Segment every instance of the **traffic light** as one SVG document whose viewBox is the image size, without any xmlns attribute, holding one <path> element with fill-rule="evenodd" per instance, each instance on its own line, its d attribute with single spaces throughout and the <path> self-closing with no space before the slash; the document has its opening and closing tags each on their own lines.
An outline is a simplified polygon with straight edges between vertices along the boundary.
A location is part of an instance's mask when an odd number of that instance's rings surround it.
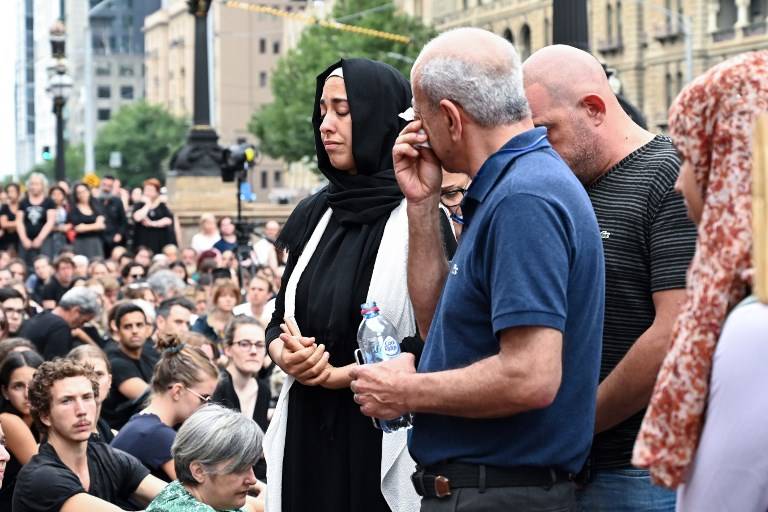
<svg viewBox="0 0 768 512">
<path fill-rule="evenodd" d="M 52 160 L 53 156 L 49 146 L 43 146 L 42 151 L 42 156 L 43 160 L 48 161 Z"/>
</svg>

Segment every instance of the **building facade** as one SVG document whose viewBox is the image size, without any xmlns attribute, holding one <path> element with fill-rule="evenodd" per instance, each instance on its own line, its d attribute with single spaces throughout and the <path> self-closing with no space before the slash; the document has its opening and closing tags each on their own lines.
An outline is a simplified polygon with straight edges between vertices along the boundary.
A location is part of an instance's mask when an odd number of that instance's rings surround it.
<svg viewBox="0 0 768 512">
<path fill-rule="evenodd" d="M 17 26 L 14 85 L 15 89 L 15 97 L 16 167 L 13 172 L 17 178 L 25 174 L 36 164 L 41 162 L 44 148 L 53 154 L 55 150 L 56 134 L 56 123 L 53 111 L 53 102 L 47 90 L 49 83 L 50 68 L 53 62 L 50 43 L 50 30 L 53 25 L 64 13 L 64 4 L 59 0 L 16 0 Z"/>
<path fill-rule="evenodd" d="M 294 37 L 293 30 L 287 30 L 284 18 L 227 7 L 217 2 L 212 5 L 209 15 L 208 43 L 210 68 L 211 122 L 219 136 L 219 145 L 228 146 L 242 139 L 253 143 L 257 142 L 248 130 L 248 124 L 253 113 L 273 100 L 271 85 L 271 74 L 279 59 L 286 51 L 286 37 Z M 170 0 L 165 7 L 146 18 L 144 28 L 146 55 L 146 101 L 163 105 L 176 115 L 191 118 L 193 106 L 194 53 L 194 19 L 188 12 L 185 0 Z M 264 156 L 250 174 L 249 180 L 259 202 L 268 202 L 271 194 L 289 193 L 285 189 L 288 185 L 285 163 Z M 304 11 L 306 1 L 286 0 L 273 0 L 266 5 L 286 11 Z"/>
<path fill-rule="evenodd" d="M 35 101 L 35 82 L 34 37 L 34 0 L 18 0 L 16 9 L 17 17 L 16 49 L 15 68 L 15 102 L 16 162 L 15 177 L 19 176 L 34 165 L 35 159 L 35 120 L 36 116 Z"/>
<path fill-rule="evenodd" d="M 651 131 L 666 130 L 669 105 L 688 80 L 687 74 L 689 54 L 694 77 L 715 64 L 742 52 L 768 48 L 768 0 L 590 0 L 588 4 L 589 36 L 592 53 L 617 74 L 623 95 L 644 113 Z M 474 26 L 491 30 L 513 42 L 524 59 L 535 50 L 552 43 L 552 0 L 398 0 L 404 12 L 421 17 L 441 30 L 462 26 Z"/>
<path fill-rule="evenodd" d="M 70 66 L 73 79 L 73 94 L 68 105 L 69 118 L 68 133 L 70 143 L 81 143 L 86 136 L 86 131 L 89 127 L 95 136 L 99 129 L 122 107 L 144 97 L 144 42 L 143 25 L 145 17 L 160 8 L 161 0 L 114 0 L 107 2 L 100 0 L 67 0 L 66 19 Z M 93 108 L 87 108 L 88 101 Z"/>
</svg>

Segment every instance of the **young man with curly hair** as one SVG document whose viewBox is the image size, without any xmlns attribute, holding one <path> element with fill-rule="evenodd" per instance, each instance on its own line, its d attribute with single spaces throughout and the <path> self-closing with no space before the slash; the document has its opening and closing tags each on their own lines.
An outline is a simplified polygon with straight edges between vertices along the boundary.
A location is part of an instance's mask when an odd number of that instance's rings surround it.
<svg viewBox="0 0 768 512">
<path fill-rule="evenodd" d="M 73 512 L 85 510 L 95 512 L 123 510 L 116 505 L 132 499 L 147 505 L 166 484 L 154 477 L 134 457 L 113 449 L 103 442 L 88 442 L 96 416 L 99 386 L 93 368 L 71 360 L 58 359 L 43 364 L 38 369 L 28 391 L 33 418 L 44 437 L 38 452 L 19 473 L 13 500 L 13 510 L 19 512 L 35 512 L 50 511 Z"/>
</svg>

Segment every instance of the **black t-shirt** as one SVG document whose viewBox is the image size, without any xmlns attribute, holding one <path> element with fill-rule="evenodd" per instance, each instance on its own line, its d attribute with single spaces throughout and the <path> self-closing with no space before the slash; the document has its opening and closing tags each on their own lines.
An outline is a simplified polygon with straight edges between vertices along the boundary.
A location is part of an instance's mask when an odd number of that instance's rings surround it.
<svg viewBox="0 0 768 512">
<path fill-rule="evenodd" d="M 140 462 L 130 455 L 114 449 L 102 442 L 88 442 L 87 453 L 90 482 L 90 488 L 86 491 L 77 475 L 63 463 L 52 446 L 47 443 L 41 444 L 39 451 L 20 472 L 16 484 L 13 501 L 13 512 L 57 512 L 68 499 L 78 494 L 86 493 L 111 503 L 128 500 L 149 473 Z"/>
<path fill-rule="evenodd" d="M 50 300 L 55 301 L 58 305 L 58 303 L 61 298 L 72 286 L 71 283 L 69 286 L 65 286 L 60 283 L 54 275 L 48 281 L 43 288 L 42 295 L 42 300 Z"/>
<path fill-rule="evenodd" d="M 18 235 L 16 231 L 5 233 L 2 238 L 2 244 L 6 246 L 11 245 L 16 245 L 18 242 Z M 16 213 L 11 210 L 8 204 L 3 204 L 0 208 L 0 217 L 5 216 L 7 217 L 8 221 L 12 222 L 16 220 Z"/>
<path fill-rule="evenodd" d="M 97 422 L 97 433 L 93 433 L 90 438 L 90 441 L 95 442 L 103 442 L 109 444 L 115 437 L 107 422 L 103 418 L 99 418 Z"/>
<path fill-rule="evenodd" d="M 29 240 L 33 240 L 38 236 L 47 220 L 47 210 L 55 210 L 56 206 L 52 199 L 46 197 L 38 204 L 32 204 L 26 195 L 21 201 L 19 205 L 19 211 L 24 213 L 24 224 L 27 236 Z"/>
<path fill-rule="evenodd" d="M 104 215 L 98 210 L 93 210 L 91 214 L 83 214 L 75 205 L 68 214 L 68 222 L 75 226 L 82 224 L 91 224 L 95 223 L 98 217 Z M 91 231 L 83 233 L 77 233 L 76 238 L 99 238 L 103 235 L 103 230 Z"/>
<path fill-rule="evenodd" d="M 14 455 L 11 450 L 7 450 L 10 456 L 10 460 L 6 463 L 5 470 L 0 489 L 0 511 L 11 511 L 12 499 L 16 481 L 18 474 L 23 466 L 20 462 Z M 21 414 L 6 400 L 0 407 L 0 413 L 10 414 L 21 417 Z M 33 423 L 31 430 L 36 442 L 39 442 L 40 437 Z"/>
<path fill-rule="evenodd" d="M 56 357 L 64 357 L 73 348 L 80 343 L 71 335 L 71 327 L 60 317 L 50 312 L 44 312 L 25 321 L 20 330 L 20 336 L 28 339 L 34 343 L 38 351 L 45 360 L 51 360 Z"/>
<path fill-rule="evenodd" d="M 106 351 L 112 367 L 112 386 L 109 395 L 103 404 L 102 415 L 112 428 L 119 430 L 128 420 L 135 411 L 124 407 L 131 401 L 119 391 L 119 386 L 130 378 L 140 378 L 149 385 L 153 374 L 154 367 L 159 359 L 157 352 L 145 346 L 138 360 L 131 358 L 121 351 L 118 344 L 114 343 L 107 346 Z"/>
<path fill-rule="evenodd" d="M 696 228 L 689 219 L 682 198 L 674 189 L 680 166 L 680 160 L 670 138 L 658 135 L 650 142 L 626 157 L 587 189 L 599 223 L 604 246 L 606 289 L 603 345 L 600 376 L 601 382 L 614 369 L 636 341 L 651 325 L 656 317 L 652 293 L 666 290 L 685 288 L 687 269 L 695 251 Z M 645 411 L 641 411 L 613 428 L 596 436 L 592 448 L 592 463 L 595 468 L 629 467 L 633 446 Z"/>
</svg>

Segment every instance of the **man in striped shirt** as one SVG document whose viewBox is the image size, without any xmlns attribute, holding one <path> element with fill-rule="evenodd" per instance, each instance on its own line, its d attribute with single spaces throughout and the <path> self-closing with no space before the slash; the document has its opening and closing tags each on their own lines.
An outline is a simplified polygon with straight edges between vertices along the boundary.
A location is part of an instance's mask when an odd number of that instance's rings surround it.
<svg viewBox="0 0 768 512">
<path fill-rule="evenodd" d="M 696 230 L 688 218 L 682 198 L 673 191 L 681 162 L 669 137 L 651 134 L 633 122 L 622 110 L 598 61 L 586 52 L 568 46 L 556 45 L 539 50 L 524 63 L 525 86 L 535 125 L 547 127 L 549 140 L 587 189 L 598 219 L 604 247 L 606 270 L 606 302 L 600 382 L 598 390 L 595 433 L 585 485 L 580 492 L 579 500 L 583 509 L 591 512 L 674 511 L 675 494 L 652 485 L 647 472 L 630 466 L 632 448 L 661 363 L 665 355 L 673 326 L 685 293 L 686 270 L 694 253 Z"/>
</svg>

